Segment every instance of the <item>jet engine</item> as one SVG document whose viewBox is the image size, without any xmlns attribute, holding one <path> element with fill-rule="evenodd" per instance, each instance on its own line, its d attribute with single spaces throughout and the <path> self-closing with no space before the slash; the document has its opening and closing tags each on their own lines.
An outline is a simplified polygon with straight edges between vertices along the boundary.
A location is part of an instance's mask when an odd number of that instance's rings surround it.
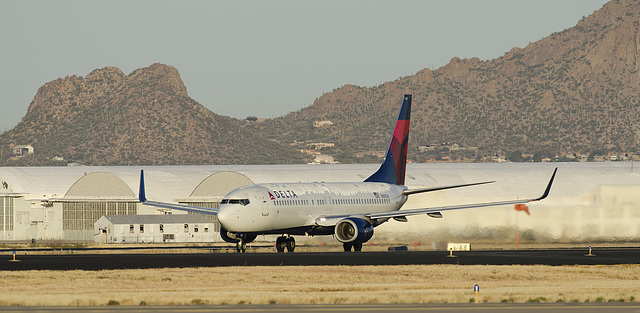
<svg viewBox="0 0 640 313">
<path fill-rule="evenodd" d="M 231 243 L 237 243 L 239 240 L 237 238 L 235 233 L 231 233 L 227 231 L 224 227 L 220 227 L 220 235 L 222 239 L 226 242 Z"/>
<path fill-rule="evenodd" d="M 249 243 L 253 241 L 257 238 L 257 234 L 251 233 L 236 233 L 228 232 L 225 228 L 221 227 L 220 228 L 220 234 L 223 241 L 230 243 L 238 243 L 240 238 L 244 239 L 244 243 Z"/>
<path fill-rule="evenodd" d="M 358 242 L 365 242 L 372 238 L 374 232 L 373 227 L 369 222 L 363 219 L 354 217 L 350 217 L 342 220 L 337 223 L 334 230 L 335 236 L 337 240 L 343 243 Z"/>
</svg>

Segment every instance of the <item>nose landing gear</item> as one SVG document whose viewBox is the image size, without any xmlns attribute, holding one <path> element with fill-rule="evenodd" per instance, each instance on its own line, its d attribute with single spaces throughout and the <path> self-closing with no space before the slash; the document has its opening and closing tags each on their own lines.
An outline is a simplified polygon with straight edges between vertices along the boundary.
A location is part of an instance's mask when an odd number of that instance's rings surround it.
<svg viewBox="0 0 640 313">
<path fill-rule="evenodd" d="M 284 251 L 286 247 L 287 252 L 294 252 L 295 248 L 295 240 L 293 237 L 289 236 L 283 236 L 285 235 L 282 236 L 277 238 L 276 241 L 276 248 L 277 252 L 284 252 Z"/>
<path fill-rule="evenodd" d="M 238 253 L 242 253 L 246 252 L 246 248 L 247 248 L 246 244 L 253 242 L 256 238 L 258 234 L 248 233 L 233 233 L 231 234 L 221 228 L 221 234 L 224 241 L 229 242 L 236 242 L 236 250 Z"/>
<path fill-rule="evenodd" d="M 236 244 L 236 249 L 238 253 L 242 253 L 246 252 L 246 243 L 244 239 L 242 238 L 238 238 L 238 240 Z"/>
</svg>

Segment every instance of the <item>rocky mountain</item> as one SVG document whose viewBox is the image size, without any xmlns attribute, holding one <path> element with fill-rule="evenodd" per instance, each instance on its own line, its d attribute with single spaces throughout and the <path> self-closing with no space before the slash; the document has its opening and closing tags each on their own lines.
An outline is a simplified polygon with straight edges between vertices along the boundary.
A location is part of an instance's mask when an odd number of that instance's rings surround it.
<svg viewBox="0 0 640 313">
<path fill-rule="evenodd" d="M 173 67 L 161 64 L 154 64 L 125 75 L 119 68 L 111 67 L 95 70 L 85 77 L 69 76 L 47 83 L 39 89 L 22 121 L 13 129 L 0 135 L 0 145 L 2 153 L 2 165 L 64 165 L 72 161 L 88 165 L 247 164 L 302 162 L 303 156 L 291 147 L 269 140 L 242 127 L 240 121 L 214 114 L 190 98 L 177 70 Z M 12 158 L 15 145 L 32 145 L 36 154 Z"/>
<path fill-rule="evenodd" d="M 329 151 L 343 160 L 358 162 L 357 152 L 378 151 L 385 147 L 403 93 L 413 93 L 413 106 L 410 147 L 414 149 L 421 144 L 448 147 L 454 144 L 464 147 L 478 147 L 478 150 L 460 150 L 464 157 L 480 159 L 483 155 L 515 152 L 545 156 L 581 154 L 638 152 L 640 141 L 640 12 L 640 2 L 631 0 L 613 0 L 573 27 L 556 33 L 522 48 L 514 48 L 503 56 L 490 60 L 452 58 L 448 65 L 434 70 L 424 69 L 413 75 L 370 88 L 347 85 L 321 96 L 311 106 L 277 119 L 250 125 L 254 129 L 260 129 L 263 135 L 289 143 L 300 142 L 302 146 L 319 141 L 335 143 Z M 324 127 L 313 127 L 315 122 L 327 120 L 334 124 Z"/>
<path fill-rule="evenodd" d="M 496 155 L 510 156 L 514 160 L 560 156 L 611 154 L 637 154 L 640 146 L 640 2 L 631 0 L 613 0 L 572 27 L 552 34 L 523 48 L 514 48 L 504 55 L 491 60 L 453 58 L 448 64 L 435 70 L 423 69 L 412 75 L 369 88 L 346 85 L 319 97 L 313 105 L 279 118 L 264 120 L 254 118 L 240 121 L 212 113 L 190 98 L 176 68 L 160 64 L 137 70 L 128 75 L 113 67 L 96 70 L 86 77 L 71 76 L 50 82 L 41 87 L 19 125 L 0 136 L 1 165 L 26 165 L 65 164 L 69 161 L 95 165 L 158 164 L 228 164 L 299 163 L 308 161 L 318 153 L 329 154 L 340 162 L 378 162 L 387 144 L 402 96 L 406 93 L 414 94 L 411 126 L 410 157 L 418 161 L 447 160 L 481 161 Z M 15 145 L 32 145 L 36 154 L 13 158 Z M 312 155 L 304 156 L 297 150 L 306 150 Z"/>
</svg>

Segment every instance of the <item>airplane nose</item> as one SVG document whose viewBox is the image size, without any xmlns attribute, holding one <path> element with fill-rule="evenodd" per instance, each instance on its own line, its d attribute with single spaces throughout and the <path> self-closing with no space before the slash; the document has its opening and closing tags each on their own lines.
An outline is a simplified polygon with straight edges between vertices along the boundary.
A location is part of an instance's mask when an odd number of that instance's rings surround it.
<svg viewBox="0 0 640 313">
<path fill-rule="evenodd" d="M 220 206 L 218 211 L 217 218 L 220 224 L 226 229 L 231 225 L 229 225 L 232 220 L 233 216 L 232 212 L 228 209 L 225 209 L 224 206 Z"/>
</svg>

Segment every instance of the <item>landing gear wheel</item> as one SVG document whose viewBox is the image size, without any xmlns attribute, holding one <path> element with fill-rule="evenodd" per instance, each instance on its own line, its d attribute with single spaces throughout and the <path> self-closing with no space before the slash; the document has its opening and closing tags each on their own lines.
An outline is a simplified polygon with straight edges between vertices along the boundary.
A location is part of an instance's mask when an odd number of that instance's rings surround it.
<svg viewBox="0 0 640 313">
<path fill-rule="evenodd" d="M 345 243 L 347 242 L 343 243 L 343 247 L 345 252 L 350 252 L 353 245 L 352 243 Z"/>
<path fill-rule="evenodd" d="M 353 243 L 353 247 L 354 251 L 358 252 L 362 250 L 363 243 L 361 242 L 356 242 L 358 243 Z"/>
<path fill-rule="evenodd" d="M 278 237 L 276 240 L 276 248 L 277 252 L 284 252 L 285 249 L 287 245 L 287 241 L 285 237 Z"/>
<path fill-rule="evenodd" d="M 295 246 L 295 239 L 292 237 L 290 237 L 286 239 L 286 246 L 287 252 L 294 252 Z"/>
<path fill-rule="evenodd" d="M 238 253 L 242 253 L 246 252 L 246 243 L 244 239 L 240 238 L 236 244 L 236 249 Z"/>
</svg>

